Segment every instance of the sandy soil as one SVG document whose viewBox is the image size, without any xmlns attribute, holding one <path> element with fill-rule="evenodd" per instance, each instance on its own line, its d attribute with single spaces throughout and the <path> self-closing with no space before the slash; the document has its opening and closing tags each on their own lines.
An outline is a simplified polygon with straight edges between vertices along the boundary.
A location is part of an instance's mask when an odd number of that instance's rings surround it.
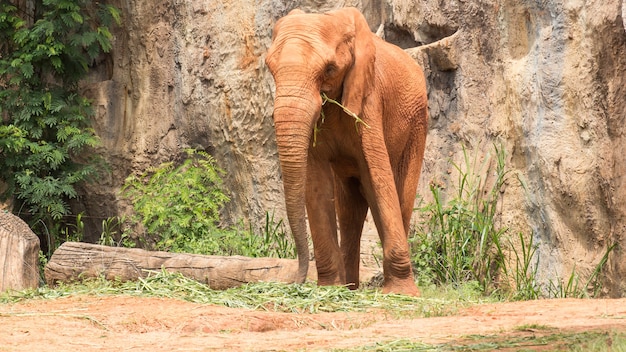
<svg viewBox="0 0 626 352">
<path fill-rule="evenodd" d="M 190 303 L 172 299 L 144 298 L 120 296 L 75 296 L 67 298 L 48 300 L 32 300 L 14 304 L 0 304 L 0 351 L 193 351 L 216 350 L 239 351 L 323 350 L 361 346 L 401 339 L 437 344 L 459 340 L 468 335 L 519 334 L 521 327 L 528 326 L 521 333 L 534 334 L 532 326 L 551 327 L 558 331 L 591 331 L 626 332 L 626 299 L 612 300 L 548 300 L 481 305 L 462 310 L 454 316 L 414 319 L 396 318 L 380 312 L 352 313 L 294 314 L 256 311 Z"/>
</svg>

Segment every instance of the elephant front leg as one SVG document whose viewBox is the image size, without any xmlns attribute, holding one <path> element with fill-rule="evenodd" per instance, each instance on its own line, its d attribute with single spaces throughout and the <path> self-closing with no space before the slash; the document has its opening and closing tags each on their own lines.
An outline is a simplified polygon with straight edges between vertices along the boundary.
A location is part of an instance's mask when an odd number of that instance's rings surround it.
<svg viewBox="0 0 626 352">
<path fill-rule="evenodd" d="M 384 280 L 383 293 L 396 293 L 419 296 L 419 290 L 415 284 L 414 280 L 407 236 L 403 225 L 401 213 L 399 208 L 397 195 L 388 198 L 380 197 L 380 195 L 371 207 L 372 213 L 380 236 L 383 249 L 383 268 Z"/>
<path fill-rule="evenodd" d="M 366 197 L 373 215 L 383 248 L 383 266 L 384 280 L 383 293 L 397 293 L 418 296 L 419 291 L 414 281 L 408 241 L 403 219 L 399 197 L 389 157 L 384 144 L 375 132 L 368 130 L 363 136 L 363 143 L 364 153 L 368 169 L 362 173 L 362 177 L 366 191 Z"/>
<path fill-rule="evenodd" d="M 334 201 L 334 185 L 330 165 L 314 161 L 310 158 L 307 177 L 306 204 L 310 230 L 314 249 L 314 253 L 318 275 L 318 285 L 344 285 L 346 278 L 341 252 L 339 246 L 337 232 L 337 222 Z"/>
</svg>

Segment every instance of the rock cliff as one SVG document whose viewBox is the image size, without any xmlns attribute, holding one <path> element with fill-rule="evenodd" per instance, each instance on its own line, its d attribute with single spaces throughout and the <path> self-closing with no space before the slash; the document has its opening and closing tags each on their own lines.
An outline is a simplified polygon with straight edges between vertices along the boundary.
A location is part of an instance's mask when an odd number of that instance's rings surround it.
<svg viewBox="0 0 626 352">
<path fill-rule="evenodd" d="M 537 257 L 540 276 L 546 279 L 557 274 L 568 276 L 574 266 L 581 275 L 589 274 L 610 243 L 626 244 L 626 136 L 626 28 L 622 14 L 626 9 L 621 0 L 462 0 L 440 1 L 377 0 L 347 1 L 305 0 L 213 0 L 157 2 L 143 0 L 113 1 L 124 13 L 123 28 L 117 28 L 114 51 L 100 62 L 86 87 L 97 108 L 96 128 L 112 171 L 99 184 L 86 190 L 81 205 L 92 215 L 103 217 L 114 215 L 125 205 L 117 199 L 117 191 L 127 175 L 176 157 L 184 147 L 202 148 L 210 152 L 227 172 L 225 181 L 232 198 L 225 215 L 230 219 L 261 219 L 266 210 L 283 214 L 282 190 L 272 124 L 272 80 L 263 62 L 274 22 L 293 8 L 322 12 L 336 7 L 355 6 L 363 11 L 373 30 L 410 52 L 425 68 L 429 89 L 430 126 L 425 161 L 419 193 L 428 198 L 430 182 L 449 182 L 450 160 L 461 161 L 465 145 L 473 155 L 489 155 L 493 143 L 502 143 L 507 152 L 507 163 L 514 175 L 505 186 L 499 217 L 503 225 L 532 235 L 539 246 Z M 626 290 L 619 277 L 626 269 L 626 258 L 619 247 L 610 256 L 606 286 L 610 295 L 619 296 Z"/>
</svg>

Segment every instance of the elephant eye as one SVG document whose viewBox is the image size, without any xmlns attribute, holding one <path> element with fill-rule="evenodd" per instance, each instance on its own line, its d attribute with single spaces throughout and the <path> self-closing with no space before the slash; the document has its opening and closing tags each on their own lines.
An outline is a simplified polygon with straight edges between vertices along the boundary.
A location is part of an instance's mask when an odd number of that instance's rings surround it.
<svg viewBox="0 0 626 352">
<path fill-rule="evenodd" d="M 326 77 L 331 76 L 336 73 L 336 72 L 338 68 L 335 63 L 331 63 L 333 62 L 326 64 L 324 71 L 324 74 Z"/>
</svg>

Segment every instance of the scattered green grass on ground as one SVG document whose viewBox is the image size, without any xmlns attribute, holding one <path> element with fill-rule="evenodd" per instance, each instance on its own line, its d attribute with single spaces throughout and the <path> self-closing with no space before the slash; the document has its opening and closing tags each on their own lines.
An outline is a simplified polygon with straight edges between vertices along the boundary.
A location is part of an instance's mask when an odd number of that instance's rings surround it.
<svg viewBox="0 0 626 352">
<path fill-rule="evenodd" d="M 272 311 L 306 313 L 333 312 L 361 312 L 380 310 L 397 317 L 427 317 L 453 314 L 460 308 L 486 301 L 472 286 L 466 289 L 443 289 L 432 287 L 423 289 L 423 296 L 418 298 L 401 295 L 383 294 L 378 289 L 361 289 L 352 291 L 344 287 L 331 286 L 321 287 L 314 283 L 300 284 L 262 283 L 248 284 L 223 291 L 211 289 L 206 285 L 178 274 L 164 271 L 153 272 L 146 278 L 125 282 L 104 280 L 104 278 L 91 279 L 69 284 L 60 284 L 55 287 L 44 286 L 37 289 L 0 293 L 0 303 L 18 302 L 29 299 L 51 299 L 76 295 L 128 295 L 132 296 L 173 298 L 197 303 L 222 305 L 228 307 Z"/>
<path fill-rule="evenodd" d="M 396 318 L 406 318 L 444 316 L 456 313 L 459 309 L 495 299 L 482 296 L 480 283 L 471 283 L 461 286 L 434 286 L 422 287 L 422 297 L 417 298 L 400 295 L 384 295 L 377 289 L 362 288 L 352 291 L 344 287 L 331 286 L 320 287 L 313 283 L 302 284 L 260 283 L 248 284 L 227 290 L 213 290 L 206 285 L 178 274 L 164 271 L 157 271 L 137 281 L 112 281 L 99 278 L 68 284 L 60 284 L 55 287 L 44 286 L 36 289 L 0 293 L 0 304 L 8 304 L 31 300 L 55 299 L 79 295 L 107 296 L 118 295 L 169 298 L 204 304 L 212 304 L 235 308 L 292 313 L 348 312 L 380 312 Z M 532 324 L 519 326 L 510 333 L 499 335 L 472 335 L 439 344 L 431 344 L 406 339 L 378 342 L 374 344 L 336 351 L 488 351 L 497 350 L 520 351 L 542 350 L 555 351 L 626 351 L 626 332 L 609 331 L 567 332 L 549 326 Z"/>
<path fill-rule="evenodd" d="M 361 351 L 393 352 L 410 351 L 436 351 L 440 352 L 453 351 L 492 351 L 496 350 L 513 351 L 587 351 L 591 352 L 618 351 L 626 351 L 626 333 L 614 331 L 558 332 L 555 328 L 554 333 L 525 334 L 489 335 L 474 335 L 441 344 L 429 344 L 403 339 L 377 343 L 370 345 L 356 347 L 352 349 L 341 349 L 333 350 L 338 352 Z"/>
</svg>

